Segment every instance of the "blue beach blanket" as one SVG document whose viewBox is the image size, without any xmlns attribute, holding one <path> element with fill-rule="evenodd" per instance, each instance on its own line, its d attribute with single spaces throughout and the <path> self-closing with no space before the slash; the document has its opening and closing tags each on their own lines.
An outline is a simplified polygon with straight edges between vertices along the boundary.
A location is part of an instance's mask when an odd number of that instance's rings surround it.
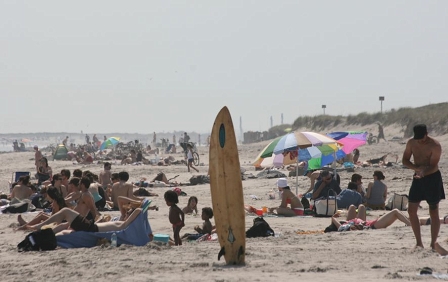
<svg viewBox="0 0 448 282">
<path fill-rule="evenodd" d="M 58 246 L 64 248 L 83 248 L 96 247 L 98 239 L 105 238 L 111 241 L 111 235 L 115 232 L 117 236 L 117 244 L 119 245 L 124 244 L 138 246 L 144 246 L 150 241 L 148 236 L 152 231 L 147 216 L 147 210 L 151 201 L 146 200 L 142 206 L 142 211 L 132 223 L 125 229 L 120 231 L 100 232 L 87 232 L 83 231 L 73 232 L 69 234 L 58 236 L 56 236 Z"/>
</svg>

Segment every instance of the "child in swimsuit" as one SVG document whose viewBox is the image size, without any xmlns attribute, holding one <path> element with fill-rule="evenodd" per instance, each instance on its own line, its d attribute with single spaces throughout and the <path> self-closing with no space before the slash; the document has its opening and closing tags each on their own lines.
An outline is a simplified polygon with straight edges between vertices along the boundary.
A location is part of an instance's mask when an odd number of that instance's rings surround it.
<svg viewBox="0 0 448 282">
<path fill-rule="evenodd" d="M 213 212 L 212 208 L 208 207 L 203 207 L 201 217 L 204 221 L 201 229 L 198 224 L 194 229 L 197 233 L 198 234 L 193 234 L 187 233 L 182 236 L 183 239 L 187 237 L 187 240 L 196 240 L 206 234 L 210 235 L 212 232 L 213 226 L 210 220 L 213 216 Z"/>
<path fill-rule="evenodd" d="M 170 206 L 169 217 L 170 223 L 172 224 L 174 236 L 175 245 L 182 245 L 182 242 L 180 236 L 180 231 L 185 224 L 184 223 L 185 215 L 183 211 L 177 206 L 178 202 L 178 196 L 176 192 L 172 190 L 169 190 L 165 192 L 164 196 L 167 206 Z"/>
<path fill-rule="evenodd" d="M 198 213 L 197 206 L 198 201 L 197 197 L 193 196 L 191 196 L 188 201 L 188 205 L 181 210 L 186 214 L 196 214 Z"/>
</svg>

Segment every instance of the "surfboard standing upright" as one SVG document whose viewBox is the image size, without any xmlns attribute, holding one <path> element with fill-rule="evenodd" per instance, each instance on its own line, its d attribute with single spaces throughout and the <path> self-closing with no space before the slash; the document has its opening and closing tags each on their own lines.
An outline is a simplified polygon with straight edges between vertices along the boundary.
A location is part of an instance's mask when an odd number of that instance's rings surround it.
<svg viewBox="0 0 448 282">
<path fill-rule="evenodd" d="M 217 232 L 221 249 L 218 255 L 218 261 L 223 254 L 227 264 L 244 264 L 245 260 L 245 217 L 243 193 L 241 177 L 240 165 L 237 146 L 233 124 L 230 113 L 227 107 L 223 107 L 218 114 L 213 125 L 210 141 L 209 156 L 209 169 L 211 193 Z"/>
</svg>

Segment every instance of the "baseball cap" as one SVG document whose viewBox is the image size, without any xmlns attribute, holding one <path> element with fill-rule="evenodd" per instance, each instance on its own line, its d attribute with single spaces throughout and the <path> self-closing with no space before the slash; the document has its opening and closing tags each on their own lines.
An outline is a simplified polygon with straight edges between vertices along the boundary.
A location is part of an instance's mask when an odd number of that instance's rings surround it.
<svg viewBox="0 0 448 282">
<path fill-rule="evenodd" d="M 281 188 L 287 187 L 288 186 L 287 181 L 287 179 L 285 178 L 279 178 L 277 181 L 277 186 Z"/>
<path fill-rule="evenodd" d="M 413 131 L 414 131 L 414 135 L 413 139 L 417 140 L 422 139 L 424 138 L 427 133 L 427 128 L 425 124 L 418 124 L 414 126 Z"/>
</svg>

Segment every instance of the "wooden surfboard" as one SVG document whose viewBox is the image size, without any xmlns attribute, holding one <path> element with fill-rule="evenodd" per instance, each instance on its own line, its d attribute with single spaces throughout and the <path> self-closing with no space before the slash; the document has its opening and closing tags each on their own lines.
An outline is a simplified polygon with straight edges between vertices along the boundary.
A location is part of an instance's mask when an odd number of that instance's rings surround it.
<svg viewBox="0 0 448 282">
<path fill-rule="evenodd" d="M 237 144 L 233 124 L 230 113 L 227 107 L 223 107 L 218 114 L 213 125 L 210 141 L 209 154 L 209 170 L 212 201 L 216 227 L 217 232 L 221 249 L 218 255 L 218 261 L 223 254 L 227 264 L 244 264 L 245 260 L 245 217 L 243 193 Z"/>
</svg>

